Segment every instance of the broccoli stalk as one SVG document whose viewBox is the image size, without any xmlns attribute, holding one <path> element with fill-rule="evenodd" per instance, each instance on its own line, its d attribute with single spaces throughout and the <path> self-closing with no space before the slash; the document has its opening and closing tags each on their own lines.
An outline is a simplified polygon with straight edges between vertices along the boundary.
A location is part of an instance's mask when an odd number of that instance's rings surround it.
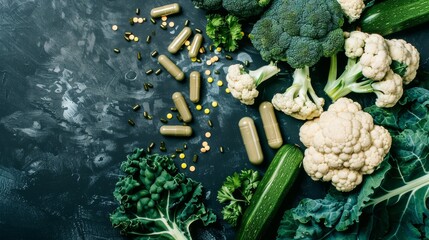
<svg viewBox="0 0 429 240">
<path fill-rule="evenodd" d="M 376 90 L 371 86 L 374 80 L 370 79 L 364 77 L 362 73 L 362 67 L 359 63 L 357 59 L 348 58 L 347 64 L 344 72 L 337 79 L 337 56 L 333 55 L 331 58 L 330 68 L 327 83 L 324 90 L 329 97 L 334 101 L 352 92 L 359 93 L 370 93 Z M 364 81 L 358 81 L 362 79 Z"/>
<path fill-rule="evenodd" d="M 274 95 L 272 102 L 273 106 L 278 110 L 297 119 L 304 120 L 312 119 L 319 116 L 323 110 L 324 99 L 317 96 L 311 84 L 311 80 L 310 76 L 309 67 L 307 66 L 303 68 L 299 68 L 295 69 L 293 76 L 294 81 L 292 85 L 283 93 Z"/>
<path fill-rule="evenodd" d="M 241 74 L 249 74 L 255 81 L 255 85 L 258 86 L 263 82 L 266 80 L 267 80 L 274 76 L 279 72 L 279 68 L 273 63 L 271 63 L 271 64 L 263 66 L 255 70 L 249 70 L 247 73 L 245 69 L 241 69 Z"/>
</svg>

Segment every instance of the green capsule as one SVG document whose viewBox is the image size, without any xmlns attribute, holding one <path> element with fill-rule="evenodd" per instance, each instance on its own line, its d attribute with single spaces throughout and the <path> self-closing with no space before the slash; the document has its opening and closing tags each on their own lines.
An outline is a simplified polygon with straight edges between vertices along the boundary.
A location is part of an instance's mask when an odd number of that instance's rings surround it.
<svg viewBox="0 0 429 240">
<path fill-rule="evenodd" d="M 209 121 L 207 122 L 209 127 L 213 127 L 213 124 L 211 120 L 207 120 Z"/>
<path fill-rule="evenodd" d="M 156 20 L 154 18 L 150 18 L 150 21 L 152 24 L 156 24 Z"/>
<path fill-rule="evenodd" d="M 128 119 L 128 124 L 131 126 L 135 126 L 135 122 L 131 119 Z"/>
<path fill-rule="evenodd" d="M 199 155 L 195 154 L 194 153 L 192 161 L 195 163 L 199 162 L 198 161 L 198 156 Z"/>
<path fill-rule="evenodd" d="M 137 52 L 137 59 L 140 60 L 142 59 L 141 52 Z"/>
<path fill-rule="evenodd" d="M 225 55 L 225 58 L 228 60 L 232 60 L 233 59 L 232 56 L 228 55 Z"/>
</svg>

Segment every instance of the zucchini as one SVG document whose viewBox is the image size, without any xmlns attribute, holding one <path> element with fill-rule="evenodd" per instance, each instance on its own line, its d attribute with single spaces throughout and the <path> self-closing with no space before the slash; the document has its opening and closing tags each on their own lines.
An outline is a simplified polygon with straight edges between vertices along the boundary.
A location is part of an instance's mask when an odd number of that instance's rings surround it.
<svg viewBox="0 0 429 240">
<path fill-rule="evenodd" d="M 370 33 L 377 33 L 381 35 L 386 35 L 407 29 L 429 21 L 429 0 L 386 0 L 379 3 L 375 4 L 366 11 L 361 18 L 361 27 L 362 31 Z"/>
<path fill-rule="evenodd" d="M 286 144 L 279 149 L 274 157 L 257 188 L 252 198 L 248 207 L 245 211 L 238 231 L 237 238 L 241 240 L 261 239 L 264 232 L 271 223 L 277 212 L 284 200 L 300 171 L 303 158 L 303 154 L 297 146 Z"/>
</svg>

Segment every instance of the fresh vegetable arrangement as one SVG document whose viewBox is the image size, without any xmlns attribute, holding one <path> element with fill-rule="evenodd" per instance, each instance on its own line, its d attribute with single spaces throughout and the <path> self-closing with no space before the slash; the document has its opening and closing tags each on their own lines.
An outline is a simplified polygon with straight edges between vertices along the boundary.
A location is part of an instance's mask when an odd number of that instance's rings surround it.
<svg viewBox="0 0 429 240">
<path fill-rule="evenodd" d="M 145 155 L 145 150 L 141 149 L 136 149 L 132 155 L 127 156 L 127 160 L 121 164 L 121 169 L 126 175 L 120 178 L 115 187 L 114 197 L 121 205 L 110 215 L 110 219 L 114 228 L 118 228 L 123 234 L 140 239 L 191 239 L 190 226 L 194 221 L 201 221 L 205 226 L 216 221 L 216 216 L 211 210 L 206 208 L 202 201 L 203 192 L 201 184 L 189 178 L 186 178 L 184 174 L 179 173 L 172 159 L 168 156 L 155 154 L 153 155 Z"/>
<path fill-rule="evenodd" d="M 387 128 L 392 136 L 392 147 L 389 154 L 374 173 L 365 177 L 362 184 L 350 193 L 341 193 L 332 188 L 324 199 L 303 199 L 297 207 L 287 211 L 284 216 L 278 231 L 278 239 L 356 239 L 360 238 L 369 239 L 425 239 L 429 238 L 428 221 L 429 213 L 427 207 L 429 184 L 428 162 L 429 152 L 429 90 L 421 88 L 412 88 L 406 91 L 402 99 L 393 108 L 385 109 L 374 106 L 364 109 L 373 116 L 375 123 Z"/>
<path fill-rule="evenodd" d="M 354 29 L 355 24 L 369 25 L 364 1 L 320 0 L 265 0 L 261 1 L 207 0 L 191 0 L 196 7 L 207 10 L 206 34 L 212 41 L 211 45 L 230 52 L 240 50 L 239 41 L 247 35 L 243 32 L 242 20 L 251 18 L 255 21 L 248 36 L 254 47 L 268 64 L 252 70 L 238 62 L 225 67 L 229 93 L 244 105 L 254 105 L 257 101 L 261 83 L 276 76 L 281 71 L 278 62 L 284 62 L 289 65 L 293 81 L 284 92 L 273 94 L 270 106 L 294 118 L 305 121 L 300 130 L 300 140 L 305 148 L 304 155 L 298 146 L 287 143 L 278 150 L 261 180 L 257 171 L 243 170 L 228 176 L 217 192 L 217 200 L 225 205 L 220 213 L 225 221 L 237 229 L 237 239 L 261 239 L 283 204 L 299 173 L 303 170 L 315 181 L 331 182 L 332 186 L 324 199 L 304 199 L 294 208 L 286 211 L 278 231 L 278 239 L 329 239 L 386 238 L 396 235 L 414 239 L 427 238 L 428 212 L 425 203 L 429 183 L 425 160 L 429 157 L 428 90 L 420 88 L 406 89 L 415 78 L 419 67 L 420 55 L 415 46 L 401 39 L 389 39 L 383 35 L 391 32 L 370 33 Z M 189 225 L 200 219 L 205 226 L 216 221 L 216 215 L 202 203 L 202 185 L 178 172 L 172 159 L 166 155 L 145 155 L 143 149 L 139 149 L 120 166 L 126 175 L 118 181 L 114 194 L 120 205 L 111 216 L 112 225 L 125 234 L 134 237 L 150 238 L 190 239 Z M 317 95 L 312 83 L 311 74 L 322 59 L 330 59 L 330 67 L 324 91 L 334 102 L 329 106 L 325 106 L 325 99 Z M 375 106 L 363 110 L 359 102 L 344 97 L 351 93 L 376 93 Z M 260 147 L 259 139 L 252 119 L 243 117 L 253 123 L 246 139 Z M 171 61 L 164 68 L 174 77 L 174 73 L 186 74 Z M 394 32 L 412 25 L 402 19 L 394 22 Z M 170 136 L 189 137 L 194 133 L 178 134 L 178 130 L 191 126 L 175 126 Z M 339 73 L 339 59 L 344 51 L 347 63 L 343 72 Z M 415 23 L 419 22 L 429 9 L 409 17 Z M 182 94 L 181 106 L 176 105 L 183 120 L 181 109 L 190 110 Z M 175 53 L 181 50 L 189 35 L 177 41 Z M 197 71 L 192 82 L 201 82 L 202 77 Z M 207 65 L 215 64 L 219 59 L 208 59 Z M 368 9 L 381 8 L 377 2 Z M 367 23 L 358 21 L 363 13 Z M 278 124 L 276 119 L 262 124 Z M 204 152 L 211 150 L 206 141 Z M 384 2 L 399 3 L 395 0 L 387 0 Z M 194 62 L 202 59 L 192 56 Z M 196 110 L 201 110 L 203 106 L 197 105 Z M 383 220 L 390 224 L 379 224 Z M 204 74 L 210 77 L 210 70 Z M 385 10 L 393 8 L 390 4 Z M 207 115 L 211 110 L 205 109 Z"/>
</svg>

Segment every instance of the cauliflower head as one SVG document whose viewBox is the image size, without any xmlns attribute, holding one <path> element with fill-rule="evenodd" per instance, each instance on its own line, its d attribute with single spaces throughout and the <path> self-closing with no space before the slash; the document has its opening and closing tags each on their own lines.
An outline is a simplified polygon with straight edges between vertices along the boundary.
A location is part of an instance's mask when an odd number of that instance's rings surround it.
<svg viewBox="0 0 429 240">
<path fill-rule="evenodd" d="M 360 18 L 362 12 L 365 7 L 365 5 L 364 0 L 337 0 L 340 5 L 341 5 L 341 9 L 342 9 L 345 15 L 348 19 L 350 23 Z"/>
<path fill-rule="evenodd" d="M 370 34 L 365 40 L 364 52 L 360 58 L 360 63 L 362 67 L 362 74 L 366 77 L 377 81 L 383 79 L 385 75 L 390 68 L 390 65 L 392 61 L 389 52 L 388 47 L 384 39 L 381 35 L 377 34 Z"/>
<path fill-rule="evenodd" d="M 244 70 L 243 65 L 239 64 L 233 64 L 228 69 L 228 73 L 226 79 L 228 83 L 228 87 L 230 90 L 233 97 L 240 100 L 241 103 L 248 105 L 253 105 L 255 100 L 259 94 L 259 92 L 256 88 L 256 84 L 253 78 L 248 74 L 241 74 Z"/>
<path fill-rule="evenodd" d="M 400 39 L 393 39 L 389 40 L 385 40 L 388 46 L 389 52 L 393 62 L 394 63 L 404 70 L 401 74 L 404 84 L 409 84 L 416 77 L 417 71 L 419 67 L 420 56 L 418 50 L 412 45 L 404 40 Z"/>
<path fill-rule="evenodd" d="M 390 149 L 392 141 L 390 134 L 385 128 L 374 124 L 371 115 L 363 111 L 360 105 L 347 98 L 340 98 L 316 119 L 311 121 L 307 121 L 300 129 L 300 139 L 306 147 L 303 163 L 304 168 L 307 173 L 313 180 L 330 181 L 335 186 L 338 191 L 344 192 L 348 192 L 352 190 L 361 183 L 364 174 L 371 174 L 383 160 Z"/>
<path fill-rule="evenodd" d="M 399 100 L 403 94 L 403 87 L 402 80 L 401 76 L 395 73 L 391 70 L 389 70 L 386 75 L 382 81 L 375 81 L 372 85 L 374 92 L 377 96 L 376 103 L 375 101 L 376 106 L 381 107 L 393 107 Z"/>
</svg>

